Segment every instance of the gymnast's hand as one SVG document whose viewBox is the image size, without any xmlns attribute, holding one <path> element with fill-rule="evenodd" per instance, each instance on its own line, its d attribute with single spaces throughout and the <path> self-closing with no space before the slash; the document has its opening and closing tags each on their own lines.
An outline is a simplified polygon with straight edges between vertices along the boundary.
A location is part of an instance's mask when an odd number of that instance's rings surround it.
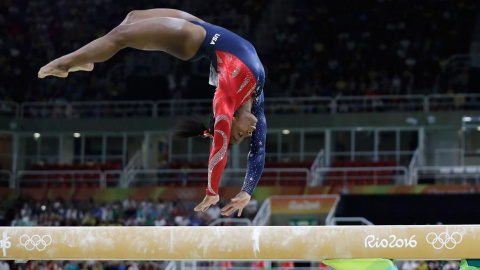
<svg viewBox="0 0 480 270">
<path fill-rule="evenodd" d="M 229 216 L 237 210 L 239 210 L 237 216 L 240 217 L 242 213 L 243 208 L 247 205 L 251 198 L 251 195 L 244 191 L 239 192 L 234 198 L 231 199 L 231 202 L 221 209 L 221 214 L 225 216 Z"/>
<path fill-rule="evenodd" d="M 195 207 L 194 210 L 195 211 L 200 211 L 204 212 L 208 210 L 208 209 L 211 205 L 215 205 L 219 200 L 219 196 L 218 195 L 214 196 L 210 196 L 206 195 L 202 202 Z"/>
</svg>

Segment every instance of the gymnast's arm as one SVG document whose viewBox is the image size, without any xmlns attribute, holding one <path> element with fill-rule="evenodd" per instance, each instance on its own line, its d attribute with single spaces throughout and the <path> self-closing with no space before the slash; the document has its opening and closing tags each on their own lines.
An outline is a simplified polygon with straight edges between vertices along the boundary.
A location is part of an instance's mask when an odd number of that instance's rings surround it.
<svg viewBox="0 0 480 270">
<path fill-rule="evenodd" d="M 227 159 L 228 147 L 230 139 L 233 114 L 234 112 L 234 99 L 220 92 L 218 88 L 213 102 L 217 105 L 214 106 L 215 112 L 214 111 L 215 119 L 213 141 L 211 148 L 208 166 L 208 185 L 206 190 L 207 196 L 218 196 L 218 189 L 223 171 L 226 165 Z"/>
<path fill-rule="evenodd" d="M 227 152 L 230 139 L 232 121 L 234 110 L 234 99 L 228 96 L 226 92 L 219 89 L 218 88 L 213 101 L 214 107 L 214 111 L 215 119 L 213 136 L 214 136 L 211 148 L 208 166 L 208 184 L 206 190 L 206 195 L 203 201 L 194 208 L 195 211 L 201 211 L 205 212 L 210 206 L 217 203 L 219 199 L 218 190 L 222 173 L 226 164 L 227 158 Z"/>
<path fill-rule="evenodd" d="M 263 108 L 264 104 L 264 97 L 262 92 L 258 101 L 252 108 L 252 112 L 256 117 L 258 121 L 255 130 L 252 135 L 250 142 L 250 149 L 247 160 L 247 171 L 242 189 L 242 191 L 235 196 L 228 204 L 221 209 L 222 215 L 227 216 L 238 210 L 237 216 L 241 216 L 243 208 L 247 205 L 256 186 L 259 181 L 264 168 L 265 156 L 265 147 L 267 126 Z"/>
<path fill-rule="evenodd" d="M 264 169 L 265 157 L 266 151 L 265 153 L 266 134 L 267 128 L 266 119 L 264 113 L 264 96 L 262 91 L 260 98 L 257 104 L 252 109 L 252 113 L 256 116 L 258 120 L 256 128 L 252 135 L 250 143 L 250 150 L 247 159 L 247 170 L 242 190 L 246 192 L 251 195 L 252 194 L 260 179 Z"/>
</svg>

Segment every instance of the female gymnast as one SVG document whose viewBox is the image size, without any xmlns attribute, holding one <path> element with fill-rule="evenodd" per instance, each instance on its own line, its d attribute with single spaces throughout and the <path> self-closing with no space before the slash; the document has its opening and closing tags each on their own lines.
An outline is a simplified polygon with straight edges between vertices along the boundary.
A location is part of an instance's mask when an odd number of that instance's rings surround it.
<svg viewBox="0 0 480 270">
<path fill-rule="evenodd" d="M 252 44 L 226 29 L 208 23 L 186 12 L 170 9 L 153 9 L 130 12 L 122 23 L 104 36 L 93 41 L 74 52 L 54 60 L 40 69 L 37 77 L 42 78 L 49 76 L 66 78 L 69 72 L 94 70 L 94 63 L 106 61 L 122 49 L 128 47 L 143 50 L 163 51 L 180 59 L 194 61 L 204 57 L 211 61 L 211 70 L 210 83 L 217 87 L 213 100 L 213 116 L 212 123 L 205 126 L 197 120 L 191 120 L 180 124 L 173 135 L 177 137 L 199 136 L 213 138 L 208 167 L 208 184 L 204 200 L 195 207 L 195 211 L 205 211 L 212 205 L 219 201 L 218 189 L 221 175 L 226 164 L 228 145 L 241 143 L 246 137 L 251 137 L 250 148 L 247 159 L 247 170 L 242 190 L 221 210 L 223 215 L 228 216 L 237 210 L 240 217 L 244 207 L 247 205 L 263 171 L 265 158 L 266 122 L 264 114 L 264 101 L 263 88 L 265 76 L 263 66 Z"/>
</svg>

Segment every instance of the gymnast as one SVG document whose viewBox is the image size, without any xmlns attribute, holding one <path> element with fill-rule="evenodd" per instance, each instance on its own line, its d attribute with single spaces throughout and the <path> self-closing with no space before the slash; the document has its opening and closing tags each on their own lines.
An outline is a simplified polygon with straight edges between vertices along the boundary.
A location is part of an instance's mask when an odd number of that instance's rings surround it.
<svg viewBox="0 0 480 270">
<path fill-rule="evenodd" d="M 222 215 L 229 216 L 237 210 L 240 217 L 243 208 L 247 205 L 264 169 L 266 132 L 266 120 L 264 114 L 264 100 L 263 89 L 265 77 L 263 66 L 252 44 L 234 33 L 221 27 L 210 24 L 186 12 L 170 9 L 149 9 L 130 12 L 121 24 L 102 37 L 69 54 L 54 60 L 40 69 L 38 73 L 39 78 L 50 76 L 65 78 L 69 72 L 82 71 L 92 71 L 95 63 L 106 61 L 122 49 L 128 47 L 142 50 L 163 51 L 182 60 L 196 61 L 204 57 L 211 61 L 210 76 L 210 83 L 217 87 L 213 99 L 213 115 L 207 124 L 195 117 L 179 123 L 174 130 L 174 137 L 179 138 L 198 136 L 213 139 L 208 166 L 208 184 L 204 200 L 193 209 L 197 211 L 204 211 L 219 201 L 218 189 L 222 172 L 226 164 L 228 144 L 240 144 L 245 138 L 250 137 L 250 150 L 247 157 L 247 171 L 242 189 L 222 210 Z"/>
</svg>

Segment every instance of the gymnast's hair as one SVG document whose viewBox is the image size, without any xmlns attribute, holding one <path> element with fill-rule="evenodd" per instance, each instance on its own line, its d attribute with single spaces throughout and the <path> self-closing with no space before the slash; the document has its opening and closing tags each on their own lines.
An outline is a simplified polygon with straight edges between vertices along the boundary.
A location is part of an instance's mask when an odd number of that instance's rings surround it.
<svg viewBox="0 0 480 270">
<path fill-rule="evenodd" d="M 206 118 L 193 115 L 187 118 L 181 119 L 172 130 L 172 134 L 174 139 L 179 139 L 184 138 L 195 137 L 210 138 L 214 133 L 214 124 L 215 120 L 213 114 Z"/>
</svg>

